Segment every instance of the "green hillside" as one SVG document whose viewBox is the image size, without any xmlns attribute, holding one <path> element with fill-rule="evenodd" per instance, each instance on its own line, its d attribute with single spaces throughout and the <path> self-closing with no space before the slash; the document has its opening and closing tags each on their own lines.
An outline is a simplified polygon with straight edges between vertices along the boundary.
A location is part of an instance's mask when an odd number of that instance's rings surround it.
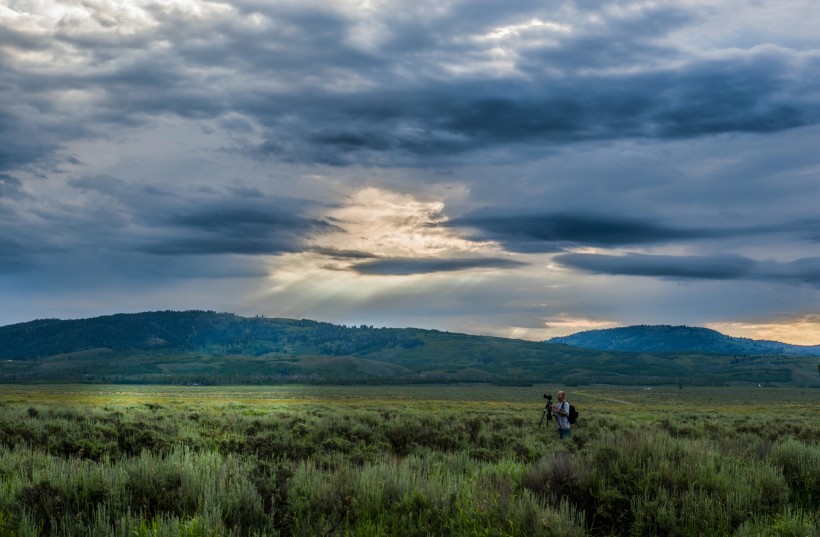
<svg viewBox="0 0 820 537">
<path fill-rule="evenodd" d="M 714 330 L 698 327 L 658 325 L 640 325 L 634 326 L 584 331 L 567 336 L 552 338 L 549 343 L 560 343 L 595 350 L 615 350 L 633 352 L 699 352 L 715 354 L 746 355 L 789 355 L 820 356 L 820 345 L 811 346 L 793 345 L 775 341 L 741 338 L 728 336 Z"/>
<path fill-rule="evenodd" d="M 164 383 L 206 384 L 279 383 L 303 382 L 322 383 L 355 383 L 467 382 L 588 384 L 597 383 L 632 385 L 658 384 L 721 385 L 742 383 L 820 386 L 816 358 L 784 355 L 746 356 L 697 353 L 663 353 L 600 351 L 555 344 L 406 328 L 349 327 L 308 320 L 276 319 L 199 311 L 173 312 L 167 311 L 116 315 L 78 320 L 41 320 L 0 327 L 0 383 L 47 382 Z"/>
</svg>

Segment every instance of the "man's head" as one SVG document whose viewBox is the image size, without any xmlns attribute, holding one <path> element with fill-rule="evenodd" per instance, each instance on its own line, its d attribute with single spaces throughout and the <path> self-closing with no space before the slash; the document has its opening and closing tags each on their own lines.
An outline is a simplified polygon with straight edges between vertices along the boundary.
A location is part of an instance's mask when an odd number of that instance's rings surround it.
<svg viewBox="0 0 820 537">
<path fill-rule="evenodd" d="M 562 403 L 565 398 L 565 392 L 563 391 L 558 391 L 557 394 L 558 401 Z"/>
</svg>

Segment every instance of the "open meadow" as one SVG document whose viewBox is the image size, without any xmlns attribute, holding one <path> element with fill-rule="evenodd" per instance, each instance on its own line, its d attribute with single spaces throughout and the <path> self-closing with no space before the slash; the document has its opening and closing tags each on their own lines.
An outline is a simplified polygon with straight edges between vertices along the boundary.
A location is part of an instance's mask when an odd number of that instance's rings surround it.
<svg viewBox="0 0 820 537">
<path fill-rule="evenodd" d="M 820 535 L 820 391 L 815 389 L 568 386 L 567 397 L 581 412 L 570 439 L 561 441 L 542 415 L 545 393 L 556 394 L 556 386 L 513 387 L 469 384 L 402 386 L 238 386 L 0 385 L 0 536 L 255 536 L 600 535 Z"/>
</svg>

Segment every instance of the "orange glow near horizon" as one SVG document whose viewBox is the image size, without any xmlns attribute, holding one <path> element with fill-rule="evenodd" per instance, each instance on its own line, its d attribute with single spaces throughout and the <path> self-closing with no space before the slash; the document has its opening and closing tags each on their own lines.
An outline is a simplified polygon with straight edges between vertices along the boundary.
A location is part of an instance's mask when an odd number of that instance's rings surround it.
<svg viewBox="0 0 820 537">
<path fill-rule="evenodd" d="M 820 315 L 810 315 L 791 320 L 751 323 L 736 322 L 710 323 L 705 326 L 730 336 L 757 339 L 772 340 L 797 345 L 820 345 Z"/>
</svg>

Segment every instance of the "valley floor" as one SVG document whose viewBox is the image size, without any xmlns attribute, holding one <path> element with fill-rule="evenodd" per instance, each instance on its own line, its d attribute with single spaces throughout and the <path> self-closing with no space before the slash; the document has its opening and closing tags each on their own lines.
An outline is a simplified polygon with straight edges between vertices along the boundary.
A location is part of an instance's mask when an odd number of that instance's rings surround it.
<svg viewBox="0 0 820 537">
<path fill-rule="evenodd" d="M 557 386 L 511 387 L 467 384 L 403 386 L 198 386 L 0 385 L 0 535 L 145 535 L 357 535 L 820 535 L 820 389 Z M 562 388 L 581 414 L 569 440 L 559 440 L 551 422 L 542 419 L 546 394 Z"/>
</svg>

